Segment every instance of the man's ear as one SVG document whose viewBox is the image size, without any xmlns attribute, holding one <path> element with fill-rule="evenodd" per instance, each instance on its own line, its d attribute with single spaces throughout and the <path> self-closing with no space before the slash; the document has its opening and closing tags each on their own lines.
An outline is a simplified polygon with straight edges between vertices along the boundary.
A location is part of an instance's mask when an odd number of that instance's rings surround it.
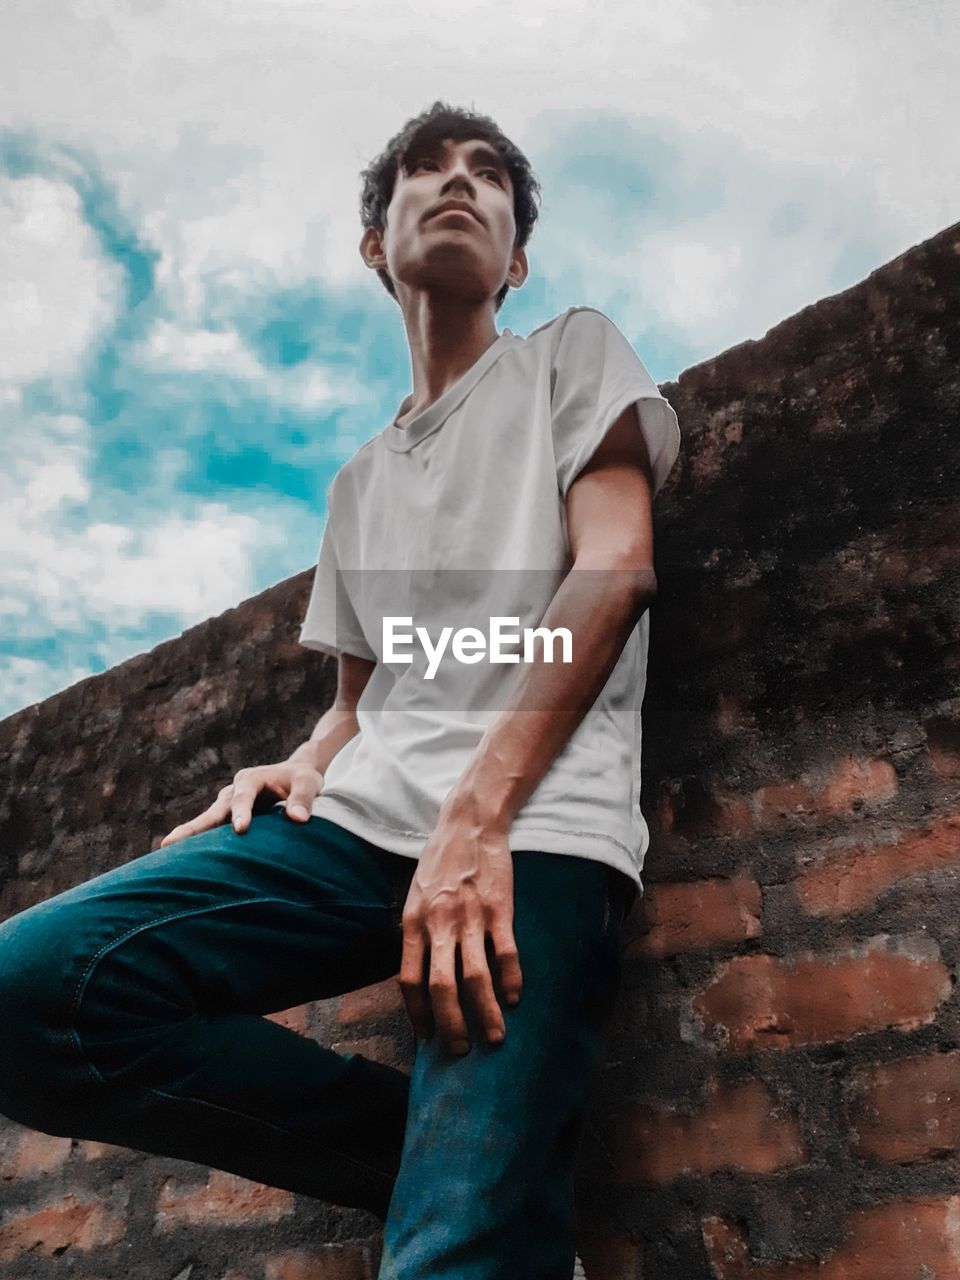
<svg viewBox="0 0 960 1280">
<path fill-rule="evenodd" d="M 506 280 L 512 288 L 518 288 L 522 286 L 530 272 L 524 248 L 519 247 L 514 249 Z"/>
<path fill-rule="evenodd" d="M 367 227 L 362 236 L 359 247 L 362 258 L 367 266 L 375 269 L 380 268 L 387 270 L 387 263 L 386 254 L 383 246 L 381 234 L 375 227 Z"/>
</svg>

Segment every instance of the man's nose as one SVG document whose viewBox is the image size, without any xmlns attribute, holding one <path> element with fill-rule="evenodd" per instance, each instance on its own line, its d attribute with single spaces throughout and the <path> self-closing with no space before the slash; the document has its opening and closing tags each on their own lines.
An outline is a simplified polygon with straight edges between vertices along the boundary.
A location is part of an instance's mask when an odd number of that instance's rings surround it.
<svg viewBox="0 0 960 1280">
<path fill-rule="evenodd" d="M 469 170 L 463 165 L 457 165 L 448 177 L 445 186 L 445 190 L 456 186 L 461 187 L 469 191 L 473 189 L 471 176 Z"/>
</svg>

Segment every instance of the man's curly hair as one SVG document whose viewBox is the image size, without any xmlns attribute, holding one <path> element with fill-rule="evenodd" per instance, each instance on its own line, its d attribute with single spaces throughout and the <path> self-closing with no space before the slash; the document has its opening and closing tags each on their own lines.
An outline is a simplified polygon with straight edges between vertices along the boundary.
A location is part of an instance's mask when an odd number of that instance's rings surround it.
<svg viewBox="0 0 960 1280">
<path fill-rule="evenodd" d="M 437 100 L 429 109 L 409 120 L 387 144 L 383 152 L 361 172 L 363 184 L 360 200 L 361 221 L 364 228 L 375 227 L 382 235 L 386 225 L 385 215 L 392 196 L 398 171 L 414 148 L 426 148 L 449 138 L 456 142 L 479 137 L 500 152 L 508 171 L 513 188 L 516 235 L 514 247 L 525 247 L 537 220 L 541 192 L 539 183 L 523 153 L 506 137 L 490 117 Z M 397 294 L 387 270 L 378 267 L 377 273 L 388 292 L 397 300 Z M 495 310 L 499 311 L 511 286 L 505 281 L 495 298 Z"/>
</svg>

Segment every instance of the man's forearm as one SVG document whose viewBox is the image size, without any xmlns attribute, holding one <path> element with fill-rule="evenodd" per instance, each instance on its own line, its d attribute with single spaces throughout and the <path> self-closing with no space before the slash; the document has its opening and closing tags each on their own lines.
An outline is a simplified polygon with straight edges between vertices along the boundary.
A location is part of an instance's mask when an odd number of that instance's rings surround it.
<svg viewBox="0 0 960 1280">
<path fill-rule="evenodd" d="M 592 567 L 581 573 L 575 564 L 559 588 L 539 625 L 548 628 L 568 627 L 572 637 L 572 661 L 545 663 L 541 656 L 524 666 L 510 700 L 487 729 L 467 767 L 444 801 L 444 813 L 464 814 L 505 831 L 582 721 L 605 685 L 631 633 L 657 593 L 654 573 Z"/>
<path fill-rule="evenodd" d="M 325 773 L 330 762 L 343 746 L 360 731 L 354 707 L 334 705 L 321 716 L 308 741 L 298 746 L 289 758 L 292 762 L 302 760 L 311 764 L 318 772 Z"/>
</svg>

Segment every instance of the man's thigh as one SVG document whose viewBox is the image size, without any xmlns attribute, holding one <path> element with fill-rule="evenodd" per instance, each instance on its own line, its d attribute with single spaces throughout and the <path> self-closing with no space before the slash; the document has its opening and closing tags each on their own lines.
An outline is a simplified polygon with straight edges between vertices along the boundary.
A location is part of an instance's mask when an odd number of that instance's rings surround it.
<svg viewBox="0 0 960 1280">
<path fill-rule="evenodd" d="M 402 946 L 401 916 L 409 877 L 408 860 L 383 851 L 333 823 L 316 817 L 301 825 L 275 810 L 255 817 L 242 835 L 227 823 L 136 858 L 42 902 L 0 924 L 0 948 L 10 980 L 5 999 L 11 1012 L 22 1006 L 25 1021 L 67 1049 L 82 1042 L 103 1079 L 126 1068 L 130 1060 L 131 1030 L 136 1026 L 145 1043 L 165 1025 L 199 1013 L 270 1013 L 365 986 L 398 972 Z"/>
<path fill-rule="evenodd" d="M 488 1046 L 461 990 L 461 1000 L 471 1033 L 471 1051 L 463 1057 L 447 1052 L 436 1032 L 429 1041 L 417 1040 L 403 1156 L 386 1226 L 383 1278 L 405 1280 L 433 1266 L 436 1276 L 457 1275 L 462 1265 L 478 1277 L 497 1276 L 508 1261 L 517 1276 L 525 1276 L 523 1257 L 540 1259 L 529 1275 L 554 1274 L 546 1263 L 552 1249 L 557 1254 L 556 1275 L 572 1273 L 575 1165 L 604 1034 L 620 983 L 619 932 L 623 899 L 614 874 L 594 860 L 535 851 L 514 852 L 514 930 L 523 978 L 523 993 L 517 1007 L 502 1006 L 507 1036 L 499 1046 Z"/>
</svg>

